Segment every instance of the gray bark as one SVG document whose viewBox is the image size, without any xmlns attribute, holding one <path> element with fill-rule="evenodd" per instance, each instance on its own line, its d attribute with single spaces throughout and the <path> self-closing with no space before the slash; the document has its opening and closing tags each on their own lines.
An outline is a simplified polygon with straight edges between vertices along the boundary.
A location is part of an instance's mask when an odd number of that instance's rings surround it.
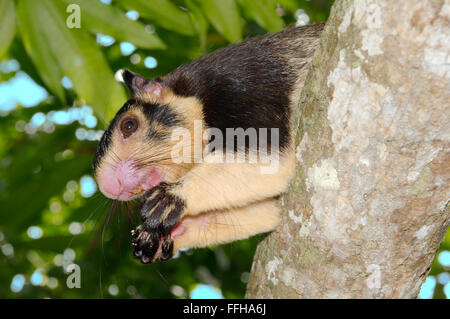
<svg viewBox="0 0 450 319">
<path fill-rule="evenodd" d="M 281 225 L 259 244 L 254 260 L 246 297 L 251 298 L 415 298 L 427 275 L 434 256 L 449 225 L 450 135 L 450 2 L 445 0 L 404 0 L 398 1 L 376 0 L 336 0 L 302 92 L 298 116 L 296 175 L 287 192 L 280 200 L 283 214 Z"/>
</svg>

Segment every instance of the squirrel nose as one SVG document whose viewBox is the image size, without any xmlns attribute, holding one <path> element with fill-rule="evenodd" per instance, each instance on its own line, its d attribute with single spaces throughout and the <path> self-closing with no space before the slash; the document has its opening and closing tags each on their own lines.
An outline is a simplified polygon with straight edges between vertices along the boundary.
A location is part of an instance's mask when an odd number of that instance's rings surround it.
<svg viewBox="0 0 450 319">
<path fill-rule="evenodd" d="M 113 166 L 107 166 L 102 168 L 99 173 L 98 180 L 99 187 L 101 192 L 106 196 L 112 199 L 127 200 L 133 196 L 132 191 L 139 185 L 141 176 L 135 172 L 134 166 L 129 161 L 123 160 Z"/>
<path fill-rule="evenodd" d="M 119 178 L 114 174 L 105 174 L 105 176 L 101 181 L 99 184 L 99 187 L 103 194 L 108 197 L 113 199 L 117 199 L 120 195 L 122 192 L 122 186 Z"/>
</svg>

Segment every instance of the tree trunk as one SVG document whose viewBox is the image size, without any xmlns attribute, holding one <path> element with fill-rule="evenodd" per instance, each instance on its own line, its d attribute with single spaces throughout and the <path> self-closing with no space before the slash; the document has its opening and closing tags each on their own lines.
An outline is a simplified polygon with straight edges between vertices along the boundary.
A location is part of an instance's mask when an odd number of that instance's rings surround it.
<svg viewBox="0 0 450 319">
<path fill-rule="evenodd" d="M 259 244 L 254 260 L 246 297 L 251 298 L 415 298 L 418 293 L 449 224 L 450 136 L 450 3 L 445 0 L 406 0 L 398 1 L 376 0 L 336 0 L 315 56 L 302 93 L 298 117 L 296 174 L 287 193 L 280 200 L 283 214 L 281 225 Z"/>
</svg>

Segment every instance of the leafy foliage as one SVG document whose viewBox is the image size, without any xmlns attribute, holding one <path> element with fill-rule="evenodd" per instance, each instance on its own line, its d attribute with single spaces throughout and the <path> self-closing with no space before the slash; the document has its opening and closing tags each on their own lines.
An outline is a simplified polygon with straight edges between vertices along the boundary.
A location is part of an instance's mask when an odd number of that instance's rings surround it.
<svg viewBox="0 0 450 319">
<path fill-rule="evenodd" d="M 90 128 L 81 120 L 60 124 L 51 121 L 52 115 L 59 111 L 81 112 L 83 105 L 89 105 L 100 122 L 93 131 L 103 128 L 126 99 L 125 89 L 114 80 L 114 70 L 128 68 L 150 78 L 163 75 L 180 65 L 216 49 L 250 36 L 276 31 L 296 21 L 295 10 L 302 8 L 314 22 L 327 19 L 332 1 L 282 0 L 249 1 L 245 0 L 116 0 L 109 4 L 96 0 L 0 0 L 0 81 L 5 83 L 23 72 L 49 93 L 48 97 L 33 108 L 20 104 L 9 112 L 0 111 L 0 242 L 2 261 L 0 271 L 0 297 L 52 297 L 56 298 L 131 297 L 187 297 L 196 284 L 204 283 L 219 287 L 226 298 L 243 297 L 258 237 L 224 246 L 182 252 L 179 257 L 165 263 L 142 265 L 131 257 L 130 232 L 136 224 L 136 203 L 125 205 L 109 201 L 99 193 L 84 197 L 81 191 L 80 178 L 92 174 L 92 160 L 97 141 L 78 136 Z M 63 267 L 73 261 L 81 267 L 81 289 L 68 289 Z M 77 4 L 81 10 L 81 28 L 69 28 L 67 22 L 73 12 L 67 8 L 71 4 Z M 12 291 L 13 277 L 22 273 L 27 281 L 19 292 Z M 7 61 L 16 60 L 21 69 L 2 71 L 2 60 Z M 121 42 L 131 42 L 136 48 L 131 55 L 121 53 Z M 102 35 L 112 36 L 114 44 L 101 46 L 95 38 Z M 45 122 L 34 128 L 32 120 L 38 113 L 46 116 Z M 33 236 L 31 226 L 38 226 L 43 236 Z M 137 19 L 130 19 L 124 14 L 131 9 Z M 72 86 L 62 85 L 63 76 L 70 79 Z M 158 65 L 145 66 L 146 56 Z"/>
</svg>

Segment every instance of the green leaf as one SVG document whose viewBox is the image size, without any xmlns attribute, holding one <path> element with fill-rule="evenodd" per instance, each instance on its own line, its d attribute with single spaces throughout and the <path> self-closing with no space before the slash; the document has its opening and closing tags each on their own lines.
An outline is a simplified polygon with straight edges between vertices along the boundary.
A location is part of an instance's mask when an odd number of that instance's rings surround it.
<svg viewBox="0 0 450 319">
<path fill-rule="evenodd" d="M 242 27 L 240 15 L 238 9 L 234 0 L 201 0 L 201 5 L 203 9 L 209 20 L 216 30 L 226 38 L 229 42 L 236 43 L 242 41 Z"/>
<path fill-rule="evenodd" d="M 245 12 L 250 18 L 254 20 L 261 26 L 267 30 L 271 32 L 276 32 L 284 27 L 284 23 L 281 17 L 276 14 L 276 5 L 278 3 L 274 0 L 261 0 L 257 1 L 251 0 L 238 0 L 238 2 Z"/>
<path fill-rule="evenodd" d="M 24 46 L 24 43 L 20 37 L 16 37 L 13 41 L 9 49 L 8 55 L 12 57 L 19 62 L 20 67 L 20 71 L 22 71 L 32 78 L 32 80 L 42 87 L 46 87 L 46 83 L 43 80 L 34 64 L 32 59 L 28 54 Z"/>
<path fill-rule="evenodd" d="M 50 38 L 43 31 L 41 27 L 42 19 L 39 13 L 39 10 L 45 10 L 40 7 L 39 1 L 20 0 L 18 5 L 17 12 L 18 16 L 19 28 L 24 46 L 29 56 L 35 65 L 42 80 L 50 91 L 54 94 L 64 103 L 66 103 L 66 99 L 64 89 L 61 85 L 61 79 L 64 76 L 60 67 L 54 54 L 50 49 Z"/>
<path fill-rule="evenodd" d="M 4 0 L 0 2 L 0 61 L 8 50 L 11 43 L 14 37 L 16 21 L 15 20 L 15 8 L 13 0 Z"/>
<path fill-rule="evenodd" d="M 195 4 L 193 0 L 186 0 L 185 4 L 189 10 L 189 13 L 191 16 L 194 27 L 199 35 L 201 48 L 204 51 L 206 47 L 206 40 L 208 28 L 208 22 L 206 18 L 203 14 L 201 8 Z"/>
<path fill-rule="evenodd" d="M 330 9 L 334 1 L 335 0 L 318 0 L 314 1 L 304 0 L 278 0 L 278 2 L 282 8 L 284 8 L 290 11 L 295 14 L 298 9 L 303 9 L 308 14 L 311 23 L 314 22 L 326 21 L 330 11 Z"/>
<path fill-rule="evenodd" d="M 12 229 L 22 229 L 38 216 L 40 216 L 41 211 L 47 206 L 50 198 L 56 194 L 60 193 L 64 188 L 67 182 L 72 179 L 77 179 L 89 169 L 92 160 L 91 157 L 79 157 L 73 159 L 55 163 L 53 167 L 41 172 L 42 179 L 33 178 L 32 180 L 24 182 L 22 186 L 17 188 L 15 198 L 2 204 L 2 212 L 0 213 L 3 225 L 7 225 Z"/>
<path fill-rule="evenodd" d="M 94 109 L 104 124 L 112 117 L 126 98 L 122 86 L 114 80 L 114 76 L 96 41 L 81 28 L 67 28 L 64 17 L 65 7 L 60 1 L 44 0 L 40 1 L 22 0 L 23 10 L 27 12 L 29 16 L 35 17 L 29 27 L 35 29 L 46 39 L 52 39 L 46 42 L 42 52 L 51 56 L 54 64 L 59 64 L 63 74 L 69 77 L 78 96 Z M 33 46 L 28 52 L 32 54 L 37 49 Z M 37 68 L 40 69 L 40 64 L 36 63 Z M 42 71 L 45 75 L 46 68 Z"/>
<path fill-rule="evenodd" d="M 85 154 L 86 150 L 80 150 L 81 147 L 94 146 L 92 142 L 85 141 L 81 142 L 76 140 L 75 135 L 77 125 L 59 126 L 52 134 L 40 133 L 31 138 L 24 133 L 20 133 L 15 136 L 8 132 L 8 127 L 14 129 L 14 123 L 19 119 L 30 118 L 34 111 L 44 111 L 40 106 L 29 109 L 19 109 L 9 116 L 16 118 L 10 120 L 9 125 L 5 122 L 0 134 L 0 139 L 5 140 L 8 135 L 8 143 L 4 150 L 11 163 L 7 169 L 0 170 L 0 180 L 8 180 L 7 184 L 0 192 L 0 214 L 1 226 L 6 228 L 8 234 L 17 232 L 34 223 L 39 222 L 42 210 L 48 207 L 49 199 L 64 192 L 67 182 L 72 179 L 77 180 L 83 175 L 92 172 L 92 159 L 95 148 L 89 153 Z M 55 159 L 55 155 L 66 149 L 74 150 L 74 157 L 69 159 Z M 22 113 L 28 113 L 24 118 Z"/>
<path fill-rule="evenodd" d="M 281 7 L 286 9 L 292 12 L 293 13 L 295 13 L 296 10 L 300 8 L 299 2 L 296 0 L 278 0 L 279 3 Z"/>
<path fill-rule="evenodd" d="M 183 11 L 169 0 L 135 0 L 131 1 L 127 0 L 117 0 L 123 7 L 129 10 L 137 10 L 141 16 L 150 20 L 163 28 L 182 34 L 191 36 L 196 34 L 195 30 L 190 17 L 187 13 Z"/>
<path fill-rule="evenodd" d="M 68 5 L 73 3 L 79 5 L 81 9 L 82 22 L 82 26 L 87 28 L 94 33 L 100 33 L 109 35 L 120 41 L 125 41 L 130 42 L 138 47 L 146 49 L 166 49 L 165 45 L 157 35 L 151 34 L 146 30 L 144 25 L 138 21 L 134 21 L 125 16 L 124 12 L 117 7 L 104 4 L 99 1 L 85 0 L 62 0 Z"/>
<path fill-rule="evenodd" d="M 65 235 L 45 236 L 39 239 L 34 240 L 32 239 L 20 240 L 14 241 L 14 246 L 16 250 L 23 249 L 29 250 L 31 249 L 44 250 L 58 252 L 66 248 L 73 247 L 86 247 L 93 238 L 92 234 L 82 234 L 78 235 Z"/>
</svg>

